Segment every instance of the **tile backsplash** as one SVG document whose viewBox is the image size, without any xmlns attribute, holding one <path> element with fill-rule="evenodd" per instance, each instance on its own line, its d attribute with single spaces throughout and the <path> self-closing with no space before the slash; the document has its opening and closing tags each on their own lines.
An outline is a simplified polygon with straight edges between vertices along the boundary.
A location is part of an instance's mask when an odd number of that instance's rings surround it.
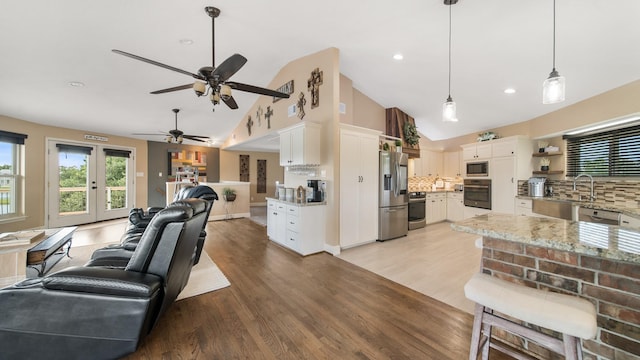
<svg viewBox="0 0 640 360">
<path fill-rule="evenodd" d="M 594 186 L 595 204 L 602 205 L 606 207 L 627 208 L 640 208 L 640 181 L 636 180 L 603 180 L 595 179 Z M 547 179 L 547 185 L 553 187 L 553 198 L 577 201 L 584 200 L 588 200 L 590 192 L 590 181 L 586 178 L 581 178 L 576 184 L 576 191 L 573 190 L 573 180 L 559 180 Z M 527 180 L 518 180 L 518 195 L 524 196 L 528 196 L 528 184 Z"/>
</svg>

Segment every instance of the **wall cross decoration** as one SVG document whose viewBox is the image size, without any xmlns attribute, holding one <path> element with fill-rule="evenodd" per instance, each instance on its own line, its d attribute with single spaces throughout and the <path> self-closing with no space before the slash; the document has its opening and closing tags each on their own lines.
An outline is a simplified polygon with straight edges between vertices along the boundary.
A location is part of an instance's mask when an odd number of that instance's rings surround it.
<svg viewBox="0 0 640 360">
<path fill-rule="evenodd" d="M 264 112 L 262 107 L 259 105 L 256 111 L 256 116 L 259 128 L 261 125 L 261 118 Z"/>
<path fill-rule="evenodd" d="M 272 114 L 273 116 L 273 111 L 271 108 L 271 106 L 267 106 L 267 110 L 265 114 L 265 117 L 267 121 L 267 128 L 269 129 L 271 128 L 271 124 L 270 122 Z"/>
<path fill-rule="evenodd" d="M 311 109 L 319 106 L 319 88 L 323 83 L 323 71 L 320 71 L 318 67 L 311 72 L 311 76 L 308 80 L 308 89 L 311 93 Z"/>
<path fill-rule="evenodd" d="M 252 133 L 251 131 L 252 125 L 253 127 L 253 122 L 250 115 L 249 117 L 248 115 L 248 119 L 246 124 L 248 132 L 248 134 L 250 137 Z"/>
<path fill-rule="evenodd" d="M 305 96 L 303 92 L 300 92 L 297 103 L 298 112 L 297 115 L 301 120 L 303 119 L 305 115 L 304 106 L 306 103 L 306 101 Z"/>
</svg>

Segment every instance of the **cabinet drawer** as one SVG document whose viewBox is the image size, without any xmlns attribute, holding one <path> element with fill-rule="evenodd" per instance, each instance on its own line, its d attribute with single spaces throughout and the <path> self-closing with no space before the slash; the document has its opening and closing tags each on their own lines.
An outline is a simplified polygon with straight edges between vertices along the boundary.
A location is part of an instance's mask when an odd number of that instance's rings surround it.
<svg viewBox="0 0 640 360">
<path fill-rule="evenodd" d="M 290 214 L 287 214 L 287 224 L 286 226 L 288 230 L 290 230 L 298 232 L 300 231 L 300 225 L 299 218 L 298 216 L 294 216 Z"/>
<path fill-rule="evenodd" d="M 463 193 L 461 192 L 456 192 L 458 193 L 449 192 L 451 193 L 447 193 L 447 198 L 451 199 L 462 200 L 463 198 Z"/>
<path fill-rule="evenodd" d="M 532 207 L 532 200 L 528 199 L 516 199 L 516 207 L 522 207 L 531 209 Z"/>
<path fill-rule="evenodd" d="M 442 192 L 438 193 L 436 193 L 426 194 L 426 197 L 425 197 L 427 200 L 440 199 L 446 198 L 446 193 Z"/>
<path fill-rule="evenodd" d="M 295 231 L 289 230 L 287 230 L 286 235 L 286 237 L 284 245 L 293 250 L 299 253 L 300 249 L 299 233 Z"/>
<path fill-rule="evenodd" d="M 287 206 L 287 213 L 288 215 L 299 216 L 300 208 L 297 206 L 289 206 L 291 205 Z"/>
<path fill-rule="evenodd" d="M 276 206 L 278 211 L 282 211 L 284 212 L 286 210 L 287 206 L 285 204 L 281 203 L 277 203 Z"/>
</svg>

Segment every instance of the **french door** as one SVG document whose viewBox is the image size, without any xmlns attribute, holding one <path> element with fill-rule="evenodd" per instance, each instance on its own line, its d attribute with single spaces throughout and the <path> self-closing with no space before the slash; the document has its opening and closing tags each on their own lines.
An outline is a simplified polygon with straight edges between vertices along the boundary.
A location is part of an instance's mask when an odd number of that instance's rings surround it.
<svg viewBox="0 0 640 360">
<path fill-rule="evenodd" d="M 118 148 L 97 144 L 72 142 L 64 140 L 47 139 L 47 194 L 46 198 L 47 210 L 47 227 L 70 226 L 123 217 L 127 217 L 129 209 L 133 207 L 135 195 L 134 188 L 134 149 L 128 148 Z"/>
</svg>

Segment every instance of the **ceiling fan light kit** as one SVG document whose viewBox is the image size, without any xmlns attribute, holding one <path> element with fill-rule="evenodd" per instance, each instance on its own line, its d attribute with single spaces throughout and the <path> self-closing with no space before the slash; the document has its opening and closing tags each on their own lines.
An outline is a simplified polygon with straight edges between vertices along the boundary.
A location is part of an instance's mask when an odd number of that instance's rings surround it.
<svg viewBox="0 0 640 360">
<path fill-rule="evenodd" d="M 215 20 L 220 14 L 220 10 L 216 7 L 205 7 L 205 12 L 212 18 L 212 66 L 205 66 L 199 69 L 197 73 L 193 73 L 129 53 L 120 50 L 112 49 L 115 53 L 186 75 L 200 81 L 151 92 L 151 94 L 159 94 L 188 89 L 192 88 L 198 97 L 206 94 L 210 96 L 211 101 L 216 106 L 221 99 L 230 109 L 239 109 L 232 95 L 232 89 L 262 95 L 280 98 L 289 98 L 288 94 L 272 90 L 251 85 L 228 81 L 229 78 L 242 68 L 247 61 L 245 57 L 239 54 L 234 54 L 225 60 L 217 67 L 215 65 Z"/>
<path fill-rule="evenodd" d="M 553 65 L 552 70 L 548 78 L 543 83 L 543 104 L 551 104 L 561 102 L 565 100 L 565 78 L 558 73 L 555 66 L 556 33 L 556 1 L 553 0 Z"/>
<path fill-rule="evenodd" d="M 458 121 L 456 113 L 456 104 L 453 100 L 451 96 L 451 6 L 457 3 L 458 0 L 444 0 L 445 5 L 449 6 L 449 44 L 448 49 L 449 53 L 448 68 L 448 84 L 449 94 L 444 104 L 443 103 L 442 120 L 445 122 L 456 122 Z"/>
</svg>

